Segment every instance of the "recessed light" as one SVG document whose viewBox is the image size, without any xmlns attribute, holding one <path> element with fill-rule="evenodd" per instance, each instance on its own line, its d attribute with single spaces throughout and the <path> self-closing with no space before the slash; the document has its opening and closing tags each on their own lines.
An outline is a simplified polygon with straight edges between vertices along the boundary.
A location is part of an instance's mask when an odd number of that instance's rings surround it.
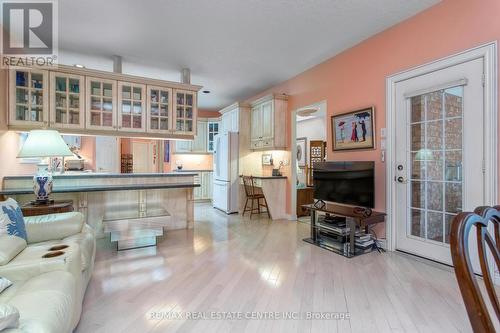
<svg viewBox="0 0 500 333">
<path fill-rule="evenodd" d="M 208 90 L 203 90 L 202 92 L 205 94 L 209 94 L 211 92 Z"/>
<path fill-rule="evenodd" d="M 85 68 L 85 66 L 80 64 L 75 64 L 72 66 L 79 68 Z"/>
</svg>

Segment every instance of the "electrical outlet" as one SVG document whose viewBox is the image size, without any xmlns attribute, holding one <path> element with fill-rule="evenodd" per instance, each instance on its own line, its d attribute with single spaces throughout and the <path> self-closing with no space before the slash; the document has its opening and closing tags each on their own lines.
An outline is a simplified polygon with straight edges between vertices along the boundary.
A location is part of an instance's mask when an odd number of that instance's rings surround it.
<svg viewBox="0 0 500 333">
<path fill-rule="evenodd" d="M 381 128 L 380 134 L 381 138 L 386 138 L 386 132 L 387 132 L 386 128 Z"/>
</svg>

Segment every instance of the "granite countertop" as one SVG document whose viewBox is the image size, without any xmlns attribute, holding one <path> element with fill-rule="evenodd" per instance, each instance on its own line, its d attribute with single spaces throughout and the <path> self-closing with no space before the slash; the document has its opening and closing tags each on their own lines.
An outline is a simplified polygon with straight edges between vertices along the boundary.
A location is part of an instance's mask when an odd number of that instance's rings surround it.
<svg viewBox="0 0 500 333">
<path fill-rule="evenodd" d="M 178 173 L 182 173 L 199 172 L 213 172 L 213 170 L 211 169 L 182 169 L 180 170 L 172 170 L 172 172 Z"/>
<path fill-rule="evenodd" d="M 195 176 L 196 174 L 194 171 L 190 170 L 185 172 L 182 172 L 182 176 L 179 172 L 159 173 L 98 173 L 64 174 L 54 174 L 53 177 L 55 179 L 67 179 L 90 178 L 128 178 L 151 177 L 170 177 L 191 176 Z M 3 180 L 13 180 L 32 179 L 34 175 L 24 175 L 20 176 L 5 176 Z"/>
<path fill-rule="evenodd" d="M 60 193 L 83 192 L 94 192 L 113 191 L 136 190 L 161 189 L 168 189 L 191 188 L 200 187 L 200 184 L 188 183 L 170 183 L 168 184 L 133 184 L 111 185 L 80 186 L 62 186 L 60 187 L 54 186 L 52 193 Z M 13 189 L 11 190 L 4 190 L 0 191 L 0 195 L 12 195 L 33 194 L 33 189 L 21 189 L 17 190 Z"/>
<path fill-rule="evenodd" d="M 285 176 L 257 176 L 253 175 L 252 177 L 256 179 L 267 179 L 265 180 L 270 179 L 287 179 L 287 177 Z M 240 177 L 243 177 L 243 175 L 240 175 Z"/>
</svg>

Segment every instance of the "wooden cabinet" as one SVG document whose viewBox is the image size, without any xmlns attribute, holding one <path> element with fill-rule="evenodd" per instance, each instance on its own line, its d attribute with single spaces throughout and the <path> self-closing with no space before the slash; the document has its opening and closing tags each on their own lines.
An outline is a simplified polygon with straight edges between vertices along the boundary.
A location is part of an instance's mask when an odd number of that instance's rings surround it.
<svg viewBox="0 0 500 333">
<path fill-rule="evenodd" d="M 117 130 L 117 118 L 116 95 L 117 83 L 113 80 L 99 78 L 87 77 L 86 80 L 86 93 L 87 97 L 86 102 L 87 106 L 86 123 L 86 128 L 90 129 L 107 130 Z"/>
<path fill-rule="evenodd" d="M 196 129 L 195 127 L 196 121 L 196 117 L 195 106 L 197 103 L 196 99 L 197 97 L 195 93 L 191 91 L 181 90 L 176 89 L 174 92 L 174 102 L 173 125 L 173 131 L 177 134 L 195 134 Z"/>
<path fill-rule="evenodd" d="M 213 172 L 209 171 L 201 171 L 198 175 L 194 177 L 194 181 L 196 184 L 200 184 L 200 187 L 195 188 L 193 192 L 194 200 L 212 200 L 213 184 Z"/>
<path fill-rule="evenodd" d="M 204 120 L 198 120 L 196 125 L 197 129 L 197 133 L 192 141 L 176 141 L 175 146 L 175 153 L 186 153 L 201 154 L 212 153 L 213 151 L 214 136 L 218 134 L 219 125 L 219 121 L 208 121 L 206 117 Z"/>
<path fill-rule="evenodd" d="M 84 99 L 85 93 L 85 81 L 84 76 L 54 72 L 50 72 L 50 127 L 59 129 L 72 128 L 81 129 L 85 127 L 85 103 Z"/>
<path fill-rule="evenodd" d="M 118 115 L 118 130 L 128 132 L 146 132 L 146 86 L 142 84 L 136 84 L 125 82 L 118 82 L 118 109 L 117 107 Z"/>
<path fill-rule="evenodd" d="M 198 121 L 197 124 L 197 133 L 193 141 L 192 148 L 192 152 L 195 153 L 206 153 L 207 151 L 207 134 L 208 130 L 207 126 L 208 122 L 206 121 Z"/>
<path fill-rule="evenodd" d="M 192 140 L 197 131 L 197 91 L 202 87 L 193 85 L 151 79 L 116 73 L 77 68 L 70 66 L 59 65 L 57 70 L 41 70 L 33 68 L 9 70 L 9 83 L 6 91 L 9 95 L 8 130 L 29 130 L 37 128 L 54 128 L 63 133 L 114 136 L 118 134 L 122 136 L 154 138 L 160 137 L 166 139 L 172 138 Z M 207 146 L 207 129 L 202 127 L 202 141 L 196 149 L 205 151 Z"/>
<path fill-rule="evenodd" d="M 287 101 L 287 97 L 283 95 L 269 95 L 258 100 L 252 103 L 251 116 L 250 147 L 252 150 L 263 149 L 282 149 L 286 148 L 286 123 Z"/>
<path fill-rule="evenodd" d="M 172 89 L 156 86 L 147 86 L 147 93 L 147 131 L 151 133 L 155 133 L 168 134 L 172 129 Z"/>
<path fill-rule="evenodd" d="M 314 203 L 314 189 L 311 187 L 304 187 L 306 188 L 301 188 L 297 189 L 297 199 L 296 203 L 297 203 L 296 211 L 297 217 L 306 216 L 310 215 L 309 214 L 309 210 L 303 208 L 302 205 L 305 205 Z"/>
<path fill-rule="evenodd" d="M 47 127 L 49 124 L 49 101 L 48 96 L 49 92 L 48 71 L 44 70 L 30 69 L 18 69 L 9 71 L 10 102 L 9 111 L 9 125 L 19 126 L 27 129 Z"/>
</svg>

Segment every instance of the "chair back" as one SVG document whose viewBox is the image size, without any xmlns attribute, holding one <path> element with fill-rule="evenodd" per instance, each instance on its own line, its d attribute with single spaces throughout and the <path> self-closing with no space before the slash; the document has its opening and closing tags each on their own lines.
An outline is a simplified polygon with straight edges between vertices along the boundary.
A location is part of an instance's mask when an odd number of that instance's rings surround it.
<svg viewBox="0 0 500 333">
<path fill-rule="evenodd" d="M 490 266 L 488 262 L 487 249 L 491 250 L 496 267 L 500 267 L 500 206 L 494 207 L 478 207 L 473 213 L 469 212 L 464 212 L 457 215 L 452 222 L 450 237 L 450 246 L 455 273 L 471 324 L 474 332 L 495 332 L 495 328 L 479 286 L 476 280 L 469 253 L 469 236 L 471 231 L 476 233 L 477 239 L 477 246 L 481 271 L 488 296 L 496 316 L 496 322 L 499 323 L 500 319 L 500 304 L 495 289 L 492 276 L 495 273 L 490 271 Z M 490 221 L 494 224 L 494 239 L 490 234 L 487 228 Z"/>
<path fill-rule="evenodd" d="M 251 197 L 255 195 L 255 190 L 254 181 L 252 176 L 242 176 L 243 180 L 245 191 L 247 197 Z"/>
</svg>

